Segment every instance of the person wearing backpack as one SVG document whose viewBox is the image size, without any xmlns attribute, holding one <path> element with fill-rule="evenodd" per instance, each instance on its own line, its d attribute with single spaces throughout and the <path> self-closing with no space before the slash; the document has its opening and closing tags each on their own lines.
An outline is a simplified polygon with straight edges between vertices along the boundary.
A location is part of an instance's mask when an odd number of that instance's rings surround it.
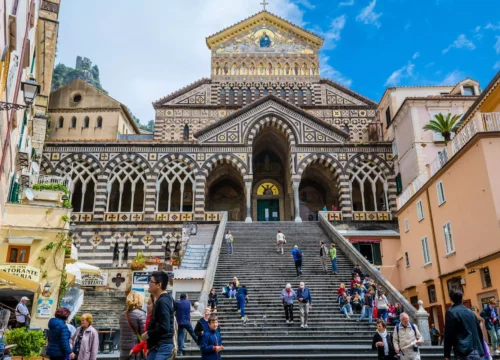
<svg viewBox="0 0 500 360">
<path fill-rule="evenodd" d="M 400 323 L 395 327 L 393 335 L 393 345 L 396 352 L 400 356 L 400 360 L 420 360 L 421 358 L 418 346 L 423 344 L 424 340 L 416 325 L 410 322 L 408 314 L 402 313 L 400 317 Z"/>
<path fill-rule="evenodd" d="M 293 257 L 297 274 L 297 278 L 298 277 L 302 275 L 302 265 L 303 253 L 299 248 L 296 244 L 291 252 L 292 257 Z"/>
</svg>

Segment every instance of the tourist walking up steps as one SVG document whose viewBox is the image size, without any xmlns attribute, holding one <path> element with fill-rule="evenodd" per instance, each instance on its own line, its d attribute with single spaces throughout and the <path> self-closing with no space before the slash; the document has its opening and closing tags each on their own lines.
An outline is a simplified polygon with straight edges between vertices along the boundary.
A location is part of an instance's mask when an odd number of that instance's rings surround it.
<svg viewBox="0 0 500 360">
<path fill-rule="evenodd" d="M 130 358 L 131 349 L 139 343 L 140 335 L 146 331 L 146 313 L 142 310 L 143 302 L 143 296 L 135 291 L 131 291 L 126 298 L 126 310 L 121 314 L 119 319 L 120 335 L 120 360 L 126 360 Z"/>
<path fill-rule="evenodd" d="M 237 311 L 240 311 L 241 319 L 241 320 L 245 320 L 245 308 L 246 302 L 248 299 L 248 291 L 245 285 L 242 285 L 238 288 L 236 296 L 237 304 Z"/>
<path fill-rule="evenodd" d="M 209 331 L 204 334 L 200 344 L 201 356 L 201 360 L 220 360 L 221 356 L 220 352 L 224 350 L 224 346 L 222 345 L 222 341 L 220 333 L 217 329 L 218 329 L 218 319 L 216 315 L 211 315 L 208 321 L 209 327 Z"/>
<path fill-rule="evenodd" d="M 77 328 L 75 334 L 72 336 L 70 344 L 73 350 L 75 360 L 96 360 L 99 348 L 99 335 L 96 329 L 92 325 L 93 321 L 93 317 L 90 313 L 86 313 L 81 316 L 81 326 Z"/>
<path fill-rule="evenodd" d="M 204 311 L 204 317 L 203 317 L 199 320 L 195 326 L 194 331 L 196 335 L 198 338 L 198 345 L 200 345 L 204 334 L 208 332 L 209 330 L 209 326 L 208 321 L 210 317 L 211 313 L 210 307 L 206 307 Z"/>
<path fill-rule="evenodd" d="M 286 321 L 287 324 L 293 324 L 293 300 L 297 298 L 296 293 L 292 290 L 291 285 L 292 284 L 287 284 L 285 288 L 286 289 L 283 289 L 281 293 L 280 298 L 282 300 L 284 308 Z"/>
<path fill-rule="evenodd" d="M 186 335 L 186 331 L 188 332 L 195 342 L 198 342 L 197 336 L 195 335 L 194 330 L 191 323 L 191 304 L 189 300 L 187 294 L 180 294 L 180 300 L 175 302 L 174 309 L 175 307 L 175 314 L 178 326 L 178 348 L 177 355 L 182 357 L 182 352 L 184 348 L 184 343 Z"/>
<path fill-rule="evenodd" d="M 225 236 L 226 243 L 227 247 L 227 254 L 233 254 L 233 245 L 234 239 L 230 231 L 227 231 L 226 235 Z"/>
<path fill-rule="evenodd" d="M 308 317 L 309 311 L 312 307 L 312 300 L 309 288 L 306 287 L 304 282 L 301 282 L 297 290 L 296 295 L 299 303 L 299 307 L 301 320 L 301 328 L 308 328 Z"/>
<path fill-rule="evenodd" d="M 406 313 L 402 313 L 400 317 L 400 323 L 395 327 L 393 335 L 393 343 L 396 353 L 399 354 L 401 360 L 420 360 L 421 358 L 418 346 L 423 344 L 424 340 L 419 331 L 417 326 L 409 321 L 409 317 Z"/>
<path fill-rule="evenodd" d="M 292 249 L 291 254 L 292 256 L 294 261 L 297 274 L 297 278 L 298 277 L 302 275 L 302 265 L 303 253 L 298 246 L 299 245 L 295 245 L 293 251 Z"/>
<path fill-rule="evenodd" d="M 456 359 L 461 360 L 479 360 L 485 355 L 483 347 L 483 335 L 477 320 L 476 315 L 462 304 L 463 293 L 460 290 L 452 289 L 448 295 L 453 303 L 452 307 L 446 311 L 445 320 L 444 343 L 444 356 L 446 360 L 451 360 L 451 349 L 453 349 Z"/>
<path fill-rule="evenodd" d="M 172 353 L 174 348 L 174 334 L 175 330 L 174 319 L 174 301 L 171 295 L 166 290 L 168 282 L 168 275 L 164 272 L 160 271 L 156 271 L 152 273 L 148 291 L 155 297 L 156 301 L 150 321 L 146 332 L 142 335 L 142 339 L 147 341 L 148 350 L 148 360 L 167 360 Z"/>
<path fill-rule="evenodd" d="M 330 257 L 329 251 L 324 242 L 325 241 L 321 241 L 320 244 L 320 257 L 322 262 L 323 272 L 326 273 L 328 268 L 328 264 Z"/>
<path fill-rule="evenodd" d="M 131 356 L 134 355 L 141 353 L 141 355 L 147 354 L 148 349 L 147 346 L 147 342 L 143 339 L 141 342 L 132 348 L 129 355 Z M 150 321 L 154 306 L 154 296 L 150 294 L 147 305 L 147 317 L 145 325 L 146 330 L 148 326 Z M 142 355 L 141 358 L 143 357 Z"/>
<path fill-rule="evenodd" d="M 373 305 L 374 297 L 373 299 L 374 290 L 370 288 L 366 294 L 365 292 L 364 299 L 363 312 L 361 317 L 360 317 L 358 321 L 362 320 L 366 317 L 368 317 L 370 326 L 372 324 L 373 312 Z M 377 323 L 377 328 L 378 326 L 378 321 Z M 384 325 L 386 325 L 385 323 L 384 321 Z"/>
<path fill-rule="evenodd" d="M 209 294 L 208 305 L 215 314 L 217 311 L 218 297 L 215 288 L 212 288 Z"/>
<path fill-rule="evenodd" d="M 373 338 L 372 345 L 372 349 L 378 351 L 378 360 L 392 360 L 398 357 L 395 352 L 392 335 L 387 332 L 387 325 L 383 320 L 379 319 L 376 325 L 377 331 Z"/>
<path fill-rule="evenodd" d="M 387 311 L 388 307 L 388 301 L 386 297 L 382 291 L 378 291 L 376 297 L 375 302 L 376 300 L 377 314 L 377 318 L 380 319 L 386 320 Z"/>
<path fill-rule="evenodd" d="M 286 244 L 286 242 L 285 235 L 279 229 L 276 237 L 277 241 L 277 251 L 279 254 L 280 250 L 282 255 L 284 252 L 284 244 Z"/>
<path fill-rule="evenodd" d="M 331 261 L 332 271 L 334 274 L 338 274 L 337 261 L 337 251 L 335 245 L 335 244 L 332 243 L 330 246 L 330 257 Z"/>
<path fill-rule="evenodd" d="M 500 338 L 500 328 L 498 311 L 497 304 L 495 299 L 490 299 L 488 305 L 482 311 L 480 315 L 484 320 L 486 329 L 490 336 L 492 349 L 494 355 L 499 355 L 500 351 L 498 351 L 498 347 Z"/>
</svg>

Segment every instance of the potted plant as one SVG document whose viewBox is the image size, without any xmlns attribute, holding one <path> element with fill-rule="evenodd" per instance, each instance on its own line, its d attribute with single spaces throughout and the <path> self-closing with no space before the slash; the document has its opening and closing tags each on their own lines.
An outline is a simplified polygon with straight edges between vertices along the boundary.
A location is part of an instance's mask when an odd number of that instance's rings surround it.
<svg viewBox="0 0 500 360">
<path fill-rule="evenodd" d="M 65 204 L 66 202 L 65 206 L 68 205 L 69 201 L 67 198 L 69 194 L 68 189 L 64 185 L 60 184 L 33 184 L 32 191 L 34 198 L 33 200 L 29 200 L 29 202 L 35 203 L 38 201 L 45 201 L 61 203 L 64 200 Z M 72 206 L 69 204 L 70 208 Z M 64 196 L 66 199 L 63 199 Z"/>
<path fill-rule="evenodd" d="M 145 269 L 147 266 L 147 259 L 142 252 L 138 252 L 137 254 L 132 260 L 131 266 L 131 270 L 138 271 Z"/>
<path fill-rule="evenodd" d="M 173 256 L 173 257 L 171 262 L 172 266 L 180 266 L 181 260 L 181 256 Z"/>
<path fill-rule="evenodd" d="M 8 344 L 16 344 L 17 346 L 11 349 L 12 360 L 25 360 L 23 359 L 34 360 L 41 359 L 41 353 L 46 343 L 43 332 L 34 330 L 28 331 L 24 328 L 18 328 L 6 332 L 5 336 Z"/>
</svg>

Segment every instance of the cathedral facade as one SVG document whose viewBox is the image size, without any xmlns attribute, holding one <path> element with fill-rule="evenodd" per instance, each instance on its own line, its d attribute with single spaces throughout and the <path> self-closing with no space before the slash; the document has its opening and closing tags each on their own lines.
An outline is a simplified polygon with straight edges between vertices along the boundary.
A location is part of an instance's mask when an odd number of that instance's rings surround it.
<svg viewBox="0 0 500 360">
<path fill-rule="evenodd" d="M 326 209 L 332 221 L 391 221 L 396 207 L 396 189 L 393 170 L 391 143 L 380 141 L 380 126 L 376 110 L 377 104 L 361 95 L 328 79 L 320 78 L 319 54 L 324 39 L 266 11 L 262 12 L 205 39 L 211 52 L 211 75 L 152 103 L 156 113 L 154 135 L 132 135 L 96 140 L 96 136 L 51 140 L 45 146 L 42 170 L 46 173 L 70 178 L 74 221 L 79 224 L 81 241 L 88 242 L 89 249 L 97 247 L 96 229 L 108 229 L 111 237 L 115 227 L 123 226 L 142 233 L 133 237 L 139 239 L 160 225 L 188 222 L 219 221 L 221 211 L 227 211 L 231 221 L 303 221 Z M 97 113 L 120 111 L 120 104 L 109 102 L 109 109 L 97 109 L 75 103 L 76 98 L 83 105 L 81 83 L 74 89 L 68 84 L 66 99 L 56 95 L 57 103 L 50 104 L 48 109 L 66 124 L 60 117 L 76 118 L 75 112 L 85 113 L 85 127 L 91 128 L 95 117 L 102 128 L 107 118 Z"/>
</svg>

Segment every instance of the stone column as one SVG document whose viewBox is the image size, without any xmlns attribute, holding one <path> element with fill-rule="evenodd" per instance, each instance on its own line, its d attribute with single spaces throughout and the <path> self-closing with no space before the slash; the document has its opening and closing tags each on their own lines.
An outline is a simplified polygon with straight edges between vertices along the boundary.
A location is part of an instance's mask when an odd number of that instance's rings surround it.
<svg viewBox="0 0 500 360">
<path fill-rule="evenodd" d="M 431 343 L 430 333 L 428 319 L 430 315 L 427 313 L 423 306 L 423 302 L 424 301 L 420 300 L 418 302 L 419 308 L 416 315 L 417 319 L 416 318 L 418 328 L 421 334 L 425 341 L 425 345 L 429 346 Z"/>
<path fill-rule="evenodd" d="M 300 216 L 300 212 L 299 193 L 299 188 L 300 182 L 293 182 L 292 186 L 293 186 L 294 199 L 295 209 L 295 222 L 297 223 L 301 223 L 302 221 L 301 217 Z"/>
<path fill-rule="evenodd" d="M 251 209 L 251 198 L 252 182 L 245 182 L 246 196 L 246 205 L 247 215 L 245 221 L 246 223 L 250 223 L 252 222 Z"/>
</svg>

